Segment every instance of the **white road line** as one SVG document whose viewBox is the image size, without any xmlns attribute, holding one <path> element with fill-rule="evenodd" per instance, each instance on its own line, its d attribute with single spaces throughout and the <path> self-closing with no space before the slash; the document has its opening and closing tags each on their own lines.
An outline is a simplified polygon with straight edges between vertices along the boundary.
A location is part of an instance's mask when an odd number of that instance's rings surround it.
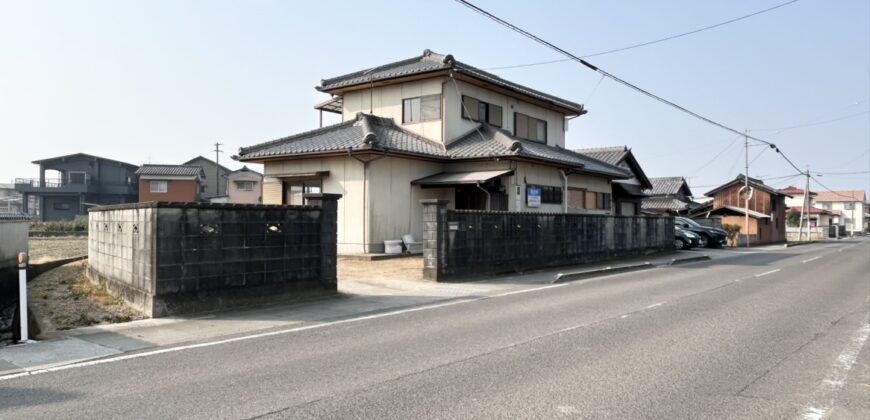
<svg viewBox="0 0 870 420">
<path fill-rule="evenodd" d="M 46 373 L 105 364 L 187 350 L 209 347 L 236 342 L 281 335 L 332 326 L 392 316 L 478 301 L 495 297 L 500 297 L 532 292 L 566 286 L 572 283 L 564 283 L 527 289 L 523 289 L 494 295 L 467 299 L 463 299 L 411 308 L 322 323 L 280 330 L 248 335 L 213 341 L 167 348 L 120 356 L 69 364 L 41 369 L 36 369 L 9 375 L 0 376 L 0 381 Z"/>
<path fill-rule="evenodd" d="M 666 302 L 661 302 L 654 304 L 648 306 L 643 309 L 646 310 L 647 310 L 655 308 L 663 305 L 668 302 L 664 301 Z"/>
<path fill-rule="evenodd" d="M 858 356 L 870 336 L 870 315 L 864 319 L 861 326 L 853 335 L 849 343 L 833 363 L 827 376 L 817 388 L 813 394 L 813 402 L 807 405 L 802 414 L 802 418 L 808 420 L 818 420 L 824 418 L 833 406 L 837 392 L 843 387 L 850 371 L 856 362 Z"/>
<path fill-rule="evenodd" d="M 806 260 L 803 260 L 802 263 L 806 263 L 817 260 L 821 258 L 821 256 L 817 256 Z"/>
<path fill-rule="evenodd" d="M 781 269 L 775 269 L 770 271 L 754 275 L 754 277 L 758 278 L 764 276 L 775 273 L 781 271 Z"/>
</svg>

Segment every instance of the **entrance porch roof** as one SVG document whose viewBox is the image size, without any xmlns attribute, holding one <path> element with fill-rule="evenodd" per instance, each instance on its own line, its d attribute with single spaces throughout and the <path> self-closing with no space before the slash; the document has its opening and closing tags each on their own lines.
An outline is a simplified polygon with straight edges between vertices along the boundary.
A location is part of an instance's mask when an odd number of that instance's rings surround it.
<svg viewBox="0 0 870 420">
<path fill-rule="evenodd" d="M 513 170 L 491 170 L 489 171 L 446 172 L 444 172 L 419 179 L 410 182 L 413 185 L 428 186 L 432 187 L 437 186 L 445 186 L 482 183 L 501 176 L 513 174 Z"/>
</svg>

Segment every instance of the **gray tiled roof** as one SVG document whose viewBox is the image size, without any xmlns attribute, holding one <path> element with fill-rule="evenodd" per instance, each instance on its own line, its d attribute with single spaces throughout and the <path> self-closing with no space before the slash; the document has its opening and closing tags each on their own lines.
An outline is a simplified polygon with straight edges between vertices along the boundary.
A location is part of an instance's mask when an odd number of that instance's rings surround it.
<svg viewBox="0 0 870 420">
<path fill-rule="evenodd" d="M 689 203 L 676 198 L 666 197 L 651 197 L 642 199 L 641 209 L 661 209 L 677 211 L 682 211 L 689 208 Z"/>
<path fill-rule="evenodd" d="M 586 149 L 575 149 L 575 152 L 588 156 L 612 165 L 616 165 L 625 157 L 629 150 L 626 146 L 615 146 L 613 147 L 585 148 Z"/>
<path fill-rule="evenodd" d="M 333 152 L 371 150 L 382 150 L 397 151 L 449 162 L 480 158 L 515 157 L 548 162 L 575 169 L 582 172 L 596 173 L 615 178 L 627 179 L 631 176 L 627 170 L 596 160 L 572 151 L 514 137 L 509 132 L 487 125 L 483 125 L 451 143 L 445 148 L 441 143 L 429 140 L 396 126 L 393 120 L 359 113 L 357 119 L 240 149 L 237 158 L 242 161 L 251 161 L 266 158 Z"/>
<path fill-rule="evenodd" d="M 598 173 L 617 178 L 627 178 L 632 175 L 626 170 L 588 157 L 573 151 L 515 137 L 507 131 L 483 124 L 479 130 L 473 130 L 461 138 L 449 144 L 447 149 L 452 159 L 463 159 L 487 157 L 521 157 L 561 164 L 578 169 L 584 172 Z"/>
<path fill-rule="evenodd" d="M 421 56 L 395 62 L 323 80 L 317 89 L 321 91 L 327 91 L 339 88 L 360 84 L 443 70 L 450 70 L 473 77 L 558 106 L 569 109 L 577 113 L 583 113 L 583 105 L 535 90 L 507 80 L 493 74 L 467 64 L 455 60 L 452 55 L 444 55 L 425 50 Z"/>
<path fill-rule="evenodd" d="M 792 196 L 780 191 L 765 184 L 762 180 L 751 177 L 749 177 L 748 182 L 751 187 L 768 193 L 772 195 L 781 195 L 790 197 Z M 742 184 L 746 182 L 746 179 L 742 173 L 734 179 L 707 192 L 705 195 L 712 197 L 714 195 L 718 192 L 737 184 Z"/>
<path fill-rule="evenodd" d="M 203 175 L 203 170 L 201 166 L 187 165 L 172 165 L 150 164 L 144 164 L 136 172 L 137 175 L 148 175 L 171 176 L 192 176 Z"/>
<path fill-rule="evenodd" d="M 242 160 L 303 154 L 355 150 L 390 150 L 433 157 L 448 157 L 442 144 L 427 139 L 396 126 L 392 120 L 365 114 L 358 114 L 356 119 L 260 144 L 240 149 L 238 157 Z"/>
<path fill-rule="evenodd" d="M 650 178 L 653 188 L 646 194 L 653 195 L 658 195 L 679 194 L 681 188 L 685 182 L 684 177 L 662 177 Z"/>
<path fill-rule="evenodd" d="M 0 212 L 0 220 L 11 221 L 24 221 L 32 219 L 29 214 L 18 212 Z"/>
</svg>

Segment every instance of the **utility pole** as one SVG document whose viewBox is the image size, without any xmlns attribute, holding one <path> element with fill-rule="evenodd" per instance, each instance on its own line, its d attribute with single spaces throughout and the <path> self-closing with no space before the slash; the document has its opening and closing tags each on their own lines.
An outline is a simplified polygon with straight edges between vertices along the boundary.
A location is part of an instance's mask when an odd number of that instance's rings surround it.
<svg viewBox="0 0 870 420">
<path fill-rule="evenodd" d="M 220 173 L 219 156 L 222 152 L 219 147 L 224 144 L 217 142 L 213 145 L 215 146 L 216 164 L 216 185 L 215 196 L 220 196 Z"/>
<path fill-rule="evenodd" d="M 810 222 L 809 205 L 810 195 L 809 186 L 810 176 L 809 167 L 807 164 L 806 171 L 806 181 L 804 193 L 804 200 L 802 204 L 801 211 L 799 226 L 799 241 L 801 241 L 803 236 L 803 231 L 804 217 L 806 214 L 808 239 L 811 239 Z"/>
<path fill-rule="evenodd" d="M 745 130 L 744 139 L 745 156 L 744 189 L 745 211 L 745 243 L 747 248 L 750 248 L 749 227 L 749 200 L 751 196 L 749 188 L 749 153 L 748 136 L 749 130 Z"/>
</svg>

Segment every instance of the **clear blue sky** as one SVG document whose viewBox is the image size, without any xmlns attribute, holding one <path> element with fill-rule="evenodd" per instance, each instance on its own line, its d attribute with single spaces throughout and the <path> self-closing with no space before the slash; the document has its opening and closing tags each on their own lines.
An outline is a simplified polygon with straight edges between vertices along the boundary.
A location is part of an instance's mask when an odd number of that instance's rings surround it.
<svg viewBox="0 0 870 420">
<path fill-rule="evenodd" d="M 33 160 L 81 151 L 137 164 L 149 162 L 179 163 L 201 154 L 210 157 L 215 140 L 226 144 L 225 160 L 240 147 L 317 127 L 317 115 L 311 106 L 327 97 L 313 89 L 321 79 L 417 55 L 426 47 L 483 68 L 557 59 L 558 55 L 451 1 L 207 1 L 0 1 L 0 182 L 37 175 Z M 865 0 L 805 0 L 740 22 L 668 42 L 590 59 L 602 68 L 683 105 L 739 129 L 774 128 L 829 119 L 870 110 L 870 2 Z M 590 113 L 572 121 L 566 146 L 574 148 L 625 144 L 632 147 L 649 176 L 687 176 L 697 196 L 742 172 L 742 152 L 736 144 L 702 171 L 697 170 L 736 137 L 700 122 L 607 80 L 594 90 L 600 76 L 572 62 L 494 72 L 501 76 L 587 105 Z M 477 4 L 579 55 L 672 35 L 756 11 L 784 1 L 552 1 L 518 2 L 478 0 Z M 870 171 L 870 113 L 841 121 L 784 132 L 771 138 L 799 165 L 822 171 Z M 767 151 L 750 167 L 752 176 L 779 176 L 794 172 L 779 157 Z M 825 177 L 821 180 L 833 189 L 870 189 L 870 174 Z M 775 183 L 801 185 L 801 179 Z"/>
</svg>

